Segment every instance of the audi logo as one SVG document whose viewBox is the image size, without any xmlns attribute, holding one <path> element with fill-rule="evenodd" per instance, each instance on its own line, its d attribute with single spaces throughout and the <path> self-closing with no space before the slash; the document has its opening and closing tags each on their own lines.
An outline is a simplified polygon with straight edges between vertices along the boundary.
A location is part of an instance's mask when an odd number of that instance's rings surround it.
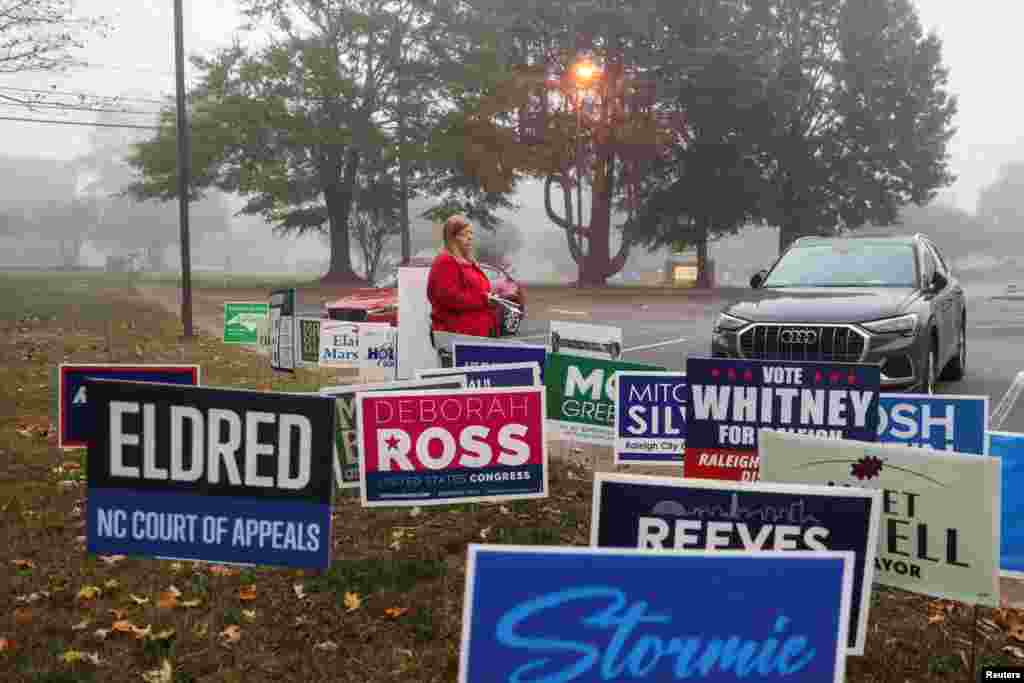
<svg viewBox="0 0 1024 683">
<path fill-rule="evenodd" d="M 809 329 L 787 329 L 780 332 L 779 339 L 781 343 L 790 344 L 802 344 L 807 345 L 816 343 L 818 339 L 818 335 L 817 331 Z"/>
</svg>

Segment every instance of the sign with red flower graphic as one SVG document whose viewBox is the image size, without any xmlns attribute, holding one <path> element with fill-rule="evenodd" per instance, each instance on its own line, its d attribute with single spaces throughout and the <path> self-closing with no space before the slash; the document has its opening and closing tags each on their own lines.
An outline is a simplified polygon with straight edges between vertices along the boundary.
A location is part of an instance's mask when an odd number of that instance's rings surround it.
<svg viewBox="0 0 1024 683">
<path fill-rule="evenodd" d="M 882 510 L 874 579 L 881 584 L 942 598 L 995 607 L 999 605 L 999 578 L 1001 478 L 1000 458 L 887 444 L 883 445 L 761 430 L 759 437 L 761 481 L 857 487 L 882 491 Z"/>
</svg>

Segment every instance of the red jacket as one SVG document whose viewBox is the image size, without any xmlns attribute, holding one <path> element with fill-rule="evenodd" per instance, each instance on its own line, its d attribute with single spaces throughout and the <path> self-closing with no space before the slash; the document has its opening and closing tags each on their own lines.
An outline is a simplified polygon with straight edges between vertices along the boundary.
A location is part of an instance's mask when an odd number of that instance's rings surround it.
<svg viewBox="0 0 1024 683">
<path fill-rule="evenodd" d="M 496 327 L 496 318 L 487 296 L 491 288 L 488 278 L 475 263 L 462 263 L 446 251 L 441 251 L 433 261 L 428 278 L 427 296 L 432 306 L 431 318 L 433 330 L 484 337 L 489 336 Z"/>
</svg>

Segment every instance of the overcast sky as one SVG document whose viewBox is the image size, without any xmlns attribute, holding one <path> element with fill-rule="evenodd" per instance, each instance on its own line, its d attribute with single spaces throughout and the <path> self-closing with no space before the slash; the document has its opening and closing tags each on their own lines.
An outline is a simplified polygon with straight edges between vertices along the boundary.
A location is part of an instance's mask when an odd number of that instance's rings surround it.
<svg viewBox="0 0 1024 683">
<path fill-rule="evenodd" d="M 944 43 L 944 61 L 951 69 L 950 87 L 960 98 L 960 113 L 956 121 L 959 130 L 951 145 L 952 167 L 959 179 L 944 195 L 944 200 L 973 211 L 979 189 L 996 178 L 1000 164 L 1024 157 L 1024 137 L 1018 123 L 1024 94 L 1014 88 L 1021 26 L 1024 21 L 1024 4 L 1005 0 L 916 0 L 925 28 L 937 30 Z M 92 38 L 81 56 L 94 65 L 65 75 L 27 74 L 0 77 L 0 87 L 48 89 L 157 99 L 174 91 L 173 0 L 78 0 L 77 6 L 82 14 L 111 14 L 117 28 L 107 39 Z M 0 120 L 0 135 L 4 153 L 67 159 L 87 151 L 89 127 L 30 123 Z M 239 22 L 235 0 L 184 0 L 185 52 L 202 54 L 229 43 Z M 94 121 L 92 113 L 29 112 L 14 105 L 2 105 L 0 115 L 81 121 Z M 129 106 L 151 110 L 155 105 L 134 101 Z M 141 116 L 125 115 L 121 119 L 148 123 Z"/>
</svg>

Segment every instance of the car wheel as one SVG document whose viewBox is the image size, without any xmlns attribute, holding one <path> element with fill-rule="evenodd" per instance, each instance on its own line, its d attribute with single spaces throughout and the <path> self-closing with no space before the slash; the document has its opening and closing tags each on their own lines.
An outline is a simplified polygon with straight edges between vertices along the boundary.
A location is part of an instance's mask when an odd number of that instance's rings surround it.
<svg viewBox="0 0 1024 683">
<path fill-rule="evenodd" d="M 551 333 L 551 353 L 558 353 L 560 346 L 560 336 L 556 333 Z"/>
<path fill-rule="evenodd" d="M 961 327 L 957 355 L 949 362 L 940 375 L 940 379 L 947 381 L 956 381 L 961 379 L 966 375 L 967 352 L 966 327 L 966 322 L 964 321 Z"/>
</svg>

